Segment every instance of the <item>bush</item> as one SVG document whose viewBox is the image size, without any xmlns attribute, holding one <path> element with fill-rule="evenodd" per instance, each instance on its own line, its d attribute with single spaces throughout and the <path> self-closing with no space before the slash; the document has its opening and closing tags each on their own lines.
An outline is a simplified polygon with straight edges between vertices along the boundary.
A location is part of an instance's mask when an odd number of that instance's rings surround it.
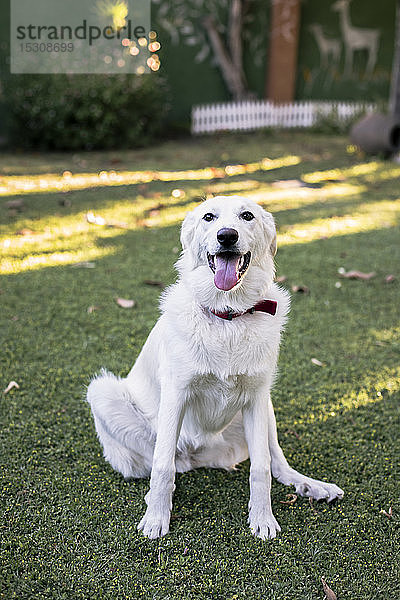
<svg viewBox="0 0 400 600">
<path fill-rule="evenodd" d="M 83 149 L 136 148 L 148 144 L 162 129 L 167 110 L 166 87 L 164 80 L 157 74 L 151 73 L 143 75 L 12 75 L 6 93 L 8 100 L 11 125 L 10 130 L 11 145 L 42 149 L 72 150 Z"/>
</svg>

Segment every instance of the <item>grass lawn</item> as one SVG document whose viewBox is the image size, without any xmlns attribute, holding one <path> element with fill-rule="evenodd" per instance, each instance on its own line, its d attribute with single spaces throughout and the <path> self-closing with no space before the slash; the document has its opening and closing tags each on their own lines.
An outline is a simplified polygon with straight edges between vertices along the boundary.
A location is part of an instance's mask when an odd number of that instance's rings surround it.
<svg viewBox="0 0 400 600">
<path fill-rule="evenodd" d="M 391 600 L 400 596 L 399 381 L 400 329 L 399 290 L 400 274 L 400 165 L 351 154 L 344 137 L 287 132 L 278 134 L 236 135 L 164 143 L 144 150 L 120 153 L 0 155 L 1 341 L 0 368 L 1 476 L 2 492 L 0 597 L 6 599 L 236 599 L 323 600 L 322 576 L 341 600 Z M 307 286 L 309 293 L 295 292 L 279 361 L 280 373 L 273 393 L 281 444 L 293 467 L 310 475 L 336 483 L 346 491 L 342 503 L 330 506 L 300 498 L 293 504 L 282 504 L 291 490 L 274 481 L 272 492 L 273 510 L 283 532 L 270 543 L 253 538 L 247 524 L 249 461 L 232 473 L 202 469 L 177 476 L 170 535 L 151 542 L 135 530 L 143 512 L 148 480 L 125 481 L 104 462 L 88 406 L 82 399 L 91 375 L 103 366 L 125 376 L 157 318 L 160 287 L 145 282 L 173 283 L 179 248 L 179 223 L 201 194 L 247 194 L 274 213 L 278 228 L 277 276 L 287 276 L 283 286 Z M 339 276 L 338 269 L 376 272 L 370 280 L 351 280 Z M 135 300 L 134 309 L 118 307 L 116 297 Z M 3 392 L 13 379 L 20 387 Z"/>
</svg>

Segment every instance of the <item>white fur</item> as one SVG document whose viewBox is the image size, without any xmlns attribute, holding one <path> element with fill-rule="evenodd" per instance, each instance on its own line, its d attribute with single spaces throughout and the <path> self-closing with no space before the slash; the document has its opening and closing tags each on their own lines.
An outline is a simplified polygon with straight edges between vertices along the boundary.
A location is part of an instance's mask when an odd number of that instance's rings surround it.
<svg viewBox="0 0 400 600">
<path fill-rule="evenodd" d="M 150 334 L 136 362 L 125 380 L 103 371 L 90 383 L 87 394 L 106 460 L 125 477 L 145 477 L 151 474 L 150 489 L 146 496 L 147 510 L 138 526 L 148 538 L 157 538 L 168 533 L 175 474 L 202 466 L 228 469 L 251 456 L 249 521 L 252 532 L 263 539 L 275 537 L 280 528 L 272 513 L 270 496 L 271 474 L 286 485 L 294 485 L 297 493 L 317 499 L 331 500 L 342 497 L 343 491 L 335 485 L 308 478 L 289 467 L 278 442 L 274 413 L 270 395 L 277 364 L 280 337 L 289 307 L 289 296 L 273 282 L 274 272 L 273 254 L 276 250 L 276 233 L 272 216 L 255 203 L 243 197 L 215 197 L 206 201 L 185 216 L 181 236 L 183 251 L 177 265 L 179 273 L 178 281 L 166 291 L 162 301 L 162 314 Z M 223 227 L 235 228 L 239 234 L 237 245 L 239 253 L 252 252 L 252 258 L 247 273 L 231 291 L 221 291 L 214 285 L 214 277 L 207 260 L 207 252 L 214 254 L 220 249 L 216 233 Z M 276 316 L 260 312 L 244 315 L 229 321 L 215 315 L 209 310 L 244 312 L 264 298 L 278 301 Z M 241 217 L 242 211 L 251 211 L 256 218 L 248 222 Z M 202 218 L 208 211 L 216 215 L 213 221 L 207 222 Z"/>
</svg>

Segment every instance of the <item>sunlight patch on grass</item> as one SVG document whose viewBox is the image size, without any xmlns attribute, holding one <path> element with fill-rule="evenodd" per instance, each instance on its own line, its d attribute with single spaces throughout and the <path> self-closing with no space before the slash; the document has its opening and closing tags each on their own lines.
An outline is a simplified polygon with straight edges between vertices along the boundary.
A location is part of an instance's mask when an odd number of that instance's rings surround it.
<svg viewBox="0 0 400 600">
<path fill-rule="evenodd" d="M 225 184 L 216 184 L 207 188 L 207 196 L 220 195 L 245 192 L 245 196 L 260 204 L 265 208 L 274 212 L 297 209 L 319 201 L 322 205 L 324 201 L 331 198 L 350 197 L 358 196 L 365 191 L 365 187 L 360 185 L 342 184 L 327 185 L 323 189 L 307 188 L 287 188 L 279 189 L 265 183 L 246 181 L 243 190 L 241 181 Z M 176 224 L 182 221 L 186 213 L 201 202 L 196 199 L 183 205 L 170 197 L 158 215 L 149 217 L 146 221 L 146 225 L 150 227 Z M 140 202 L 137 206 L 137 212 L 143 212 L 146 206 L 155 205 L 148 199 L 140 198 Z M 195 198 L 195 193 L 186 195 Z M 174 203 L 181 206 L 173 206 Z"/>
<path fill-rule="evenodd" d="M 305 182 L 310 183 L 316 183 L 330 180 L 341 179 L 345 177 L 356 177 L 370 174 L 380 170 L 387 172 L 385 163 L 377 161 L 362 163 L 346 168 L 339 168 L 322 171 L 317 171 L 305 174 L 302 177 Z"/>
<path fill-rule="evenodd" d="M 196 200 L 183 206 L 171 206 L 166 210 L 160 211 L 159 215 L 151 216 L 144 221 L 145 227 L 163 227 L 175 225 L 180 224 L 183 220 L 187 212 L 195 208 L 200 202 Z"/>
<path fill-rule="evenodd" d="M 386 169 L 379 172 L 377 172 L 368 175 L 364 178 L 366 182 L 373 183 L 377 181 L 386 181 L 392 179 L 398 179 L 400 176 L 400 167 L 390 168 L 386 167 Z"/>
<path fill-rule="evenodd" d="M 299 224 L 294 224 L 280 230 L 279 241 L 280 245 L 286 245 L 310 242 L 317 239 L 374 230 L 384 227 L 391 227 L 397 225 L 400 219 L 400 204 L 395 201 L 384 201 L 375 203 L 361 203 L 349 214 L 334 216 L 328 219 L 323 217 Z M 314 194 L 315 190 L 306 190 L 312 194 L 300 195 L 292 199 L 290 190 L 283 190 L 276 200 L 280 205 L 269 206 L 268 193 L 260 190 L 246 194 L 252 199 L 275 211 L 299 208 L 305 204 L 315 202 L 316 198 Z M 145 222 L 147 227 L 158 227 L 180 223 L 188 210 L 193 208 L 199 203 L 195 202 L 181 206 L 172 207 L 162 211 L 154 217 L 150 216 Z M 359 190 L 358 186 L 348 186 L 344 189 L 331 190 L 333 198 L 338 196 L 340 191 L 344 195 L 348 194 L 352 196 Z M 328 192 L 325 197 L 330 197 Z"/>
<path fill-rule="evenodd" d="M 357 184 L 339 183 L 341 184 L 327 184 L 323 188 L 293 187 L 276 187 L 273 184 L 247 180 L 225 183 L 210 184 L 207 188 L 206 192 L 215 195 L 223 195 L 232 193 L 245 195 L 261 205 L 268 210 L 270 209 L 275 211 L 296 209 L 313 203 L 331 198 L 358 196 L 366 191 L 366 186 Z"/>
<path fill-rule="evenodd" d="M 0 177 L 0 196 L 22 194 L 77 190 L 96 187 L 101 187 L 148 183 L 156 181 L 168 182 L 177 181 L 208 180 L 234 176 L 261 171 L 267 171 L 299 164 L 302 160 L 297 156 L 289 155 L 276 159 L 263 158 L 259 161 L 250 163 L 226 165 L 225 167 L 209 167 L 178 171 L 160 171 L 154 170 L 132 171 L 125 171 L 117 172 L 113 170 L 94 173 L 73 174 L 69 171 L 65 171 L 62 175 L 50 174 L 26 176 Z"/>
<path fill-rule="evenodd" d="M 225 182 L 217 183 L 211 183 L 207 186 L 206 190 L 207 194 L 218 195 L 234 194 L 238 194 L 242 192 L 247 192 L 250 190 L 258 189 L 262 185 L 260 181 L 254 180 L 242 180 L 238 181 L 236 180 L 234 181 Z"/>
<path fill-rule="evenodd" d="M 392 371 L 388 369 L 384 369 L 384 371 L 375 375 L 373 379 L 370 383 L 371 387 L 363 389 L 358 392 L 354 392 L 348 396 L 341 398 L 336 407 L 331 406 L 331 410 L 350 410 L 357 409 L 363 406 L 381 401 L 385 392 L 394 393 L 400 391 L 400 367 Z"/>
<path fill-rule="evenodd" d="M 0 239 L 1 256 L 0 263 L 0 274 L 8 274 L 60 265 L 66 265 L 84 261 L 91 261 L 112 254 L 115 250 L 111 244 L 106 247 L 98 247 L 97 242 L 98 238 L 107 238 L 116 236 L 115 228 L 95 228 L 84 220 L 84 214 L 79 214 L 71 217 L 58 218 L 55 223 L 51 218 L 35 223 L 42 228 L 27 235 L 9 235 Z"/>
<path fill-rule="evenodd" d="M 381 401 L 386 393 L 394 394 L 400 391 L 400 367 L 392 370 L 388 368 L 383 369 L 380 373 L 376 373 L 373 377 L 366 377 L 363 381 L 363 388 L 358 390 L 355 388 L 348 393 L 338 397 L 336 401 L 327 403 L 326 397 L 322 388 L 319 404 L 315 410 L 306 412 L 305 415 L 300 417 L 293 422 L 293 425 L 300 424 L 307 424 L 326 421 L 333 417 L 344 414 Z M 326 395 L 328 395 L 330 390 L 327 390 Z"/>
<path fill-rule="evenodd" d="M 302 187 L 294 188 L 287 188 L 277 189 L 270 185 L 249 194 L 252 199 L 261 204 L 268 210 L 270 209 L 274 211 L 296 209 L 320 201 L 322 202 L 327 199 L 332 198 L 357 196 L 363 193 L 367 189 L 363 186 L 355 184 L 331 184 L 318 189 Z"/>
<path fill-rule="evenodd" d="M 357 205 L 357 209 L 348 214 L 340 216 L 334 216 L 328 219 L 324 218 L 314 219 L 305 223 L 292 225 L 282 230 L 278 238 L 280 245 L 287 245 L 303 243 L 307 243 L 319 239 L 351 234 L 396 226 L 400 220 L 400 206 L 398 202 L 394 201 L 383 201 L 375 203 L 365 203 Z"/>
<path fill-rule="evenodd" d="M 397 347 L 400 348 L 400 326 L 390 328 L 386 329 L 378 330 L 371 328 L 369 331 L 370 336 L 375 339 L 379 346 L 383 345 L 384 346 L 393 344 L 397 344 Z"/>
<path fill-rule="evenodd" d="M 180 196 L 137 197 L 134 202 L 128 198 L 103 206 L 100 215 L 104 221 L 104 225 L 88 224 L 85 212 L 63 216 L 53 215 L 34 222 L 36 230 L 24 235 L 18 235 L 18 229 L 27 225 L 24 221 L 14 222 L 14 233 L 1 238 L 2 259 L 0 263 L 0 273 L 8 274 L 50 266 L 70 264 L 77 262 L 94 260 L 114 252 L 112 241 L 105 247 L 98 247 L 98 240 L 123 236 L 128 232 L 146 228 L 159 228 L 180 224 L 187 212 L 199 204 L 199 200 L 189 201 L 192 196 L 188 194 L 189 199 L 186 203 Z M 344 215 L 334 216 L 328 219 L 323 217 L 281 228 L 278 238 L 280 246 L 310 242 L 319 239 L 395 226 L 400 221 L 400 204 L 395 201 L 380 201 L 382 202 L 358 204 L 356 209 Z M 248 196 L 268 206 L 272 204 L 272 211 L 294 209 L 313 202 L 320 196 L 321 204 L 325 198 L 350 195 L 354 196 L 359 190 L 359 186 L 342 185 L 331 185 L 327 190 L 301 188 L 294 190 L 271 190 L 270 186 L 266 186 L 263 190 L 249 191 Z M 273 201 L 268 195 L 270 190 L 272 197 L 277 194 Z"/>
<path fill-rule="evenodd" d="M 104 257 L 113 253 L 113 248 L 102 248 L 89 247 L 91 248 L 78 249 L 74 251 L 57 252 L 53 253 L 32 254 L 22 257 L 6 257 L 0 261 L 0 274 L 14 274 L 29 270 L 34 270 L 46 267 L 51 267 L 63 265 L 72 265 L 76 263 L 90 261 Z"/>
</svg>

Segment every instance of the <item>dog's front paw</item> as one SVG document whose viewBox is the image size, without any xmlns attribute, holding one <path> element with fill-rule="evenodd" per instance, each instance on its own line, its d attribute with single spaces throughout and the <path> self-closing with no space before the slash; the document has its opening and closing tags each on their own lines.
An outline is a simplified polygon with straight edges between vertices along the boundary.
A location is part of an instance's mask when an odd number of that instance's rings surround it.
<svg viewBox="0 0 400 600">
<path fill-rule="evenodd" d="M 336 485 L 308 478 L 304 478 L 304 480 L 295 483 L 296 491 L 299 495 L 310 497 L 316 500 L 325 500 L 329 502 L 336 500 L 343 499 L 344 491 Z"/>
<path fill-rule="evenodd" d="M 142 531 L 144 535 L 150 539 L 155 539 L 163 536 L 167 534 L 169 530 L 170 515 L 170 511 L 156 511 L 148 507 L 144 516 L 138 525 L 137 529 Z"/>
<path fill-rule="evenodd" d="M 263 507 L 260 508 L 250 507 L 248 522 L 249 522 L 250 528 L 254 536 L 261 538 L 263 540 L 275 538 L 277 534 L 281 529 L 270 509 Z"/>
</svg>

